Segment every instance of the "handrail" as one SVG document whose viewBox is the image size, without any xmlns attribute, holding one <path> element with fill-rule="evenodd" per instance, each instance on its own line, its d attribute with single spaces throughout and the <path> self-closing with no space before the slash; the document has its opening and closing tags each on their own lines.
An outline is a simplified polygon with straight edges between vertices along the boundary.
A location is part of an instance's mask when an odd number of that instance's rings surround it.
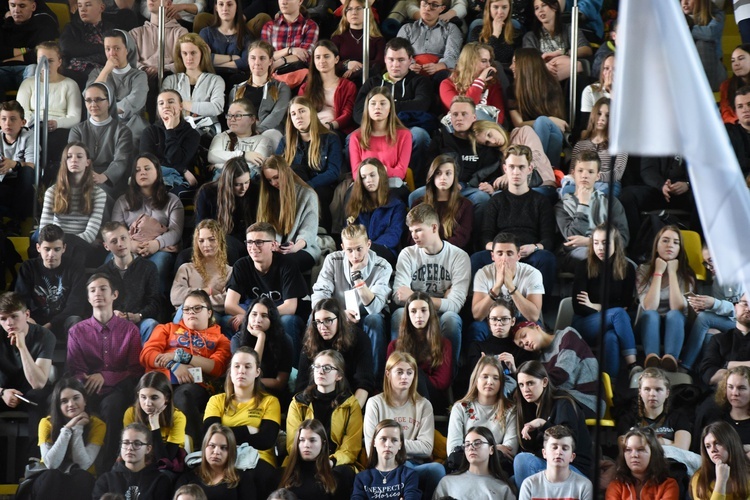
<svg viewBox="0 0 750 500">
<path fill-rule="evenodd" d="M 165 11 L 164 0 L 161 0 L 158 12 L 158 82 L 157 89 L 161 88 L 161 84 L 164 78 L 164 74 L 165 66 L 164 62 L 165 54 L 165 31 L 166 15 Z"/>
<path fill-rule="evenodd" d="M 35 192 L 38 194 L 41 172 L 47 167 L 47 159 L 49 104 L 49 59 L 45 56 L 41 56 L 38 61 L 35 71 L 35 96 L 34 143 L 36 150 L 36 160 L 34 184 Z M 42 74 L 45 74 L 44 83 L 44 90 L 43 94 L 44 104 L 41 114 L 41 121 L 39 118 L 42 108 L 41 104 L 42 96 L 41 90 Z M 33 218 L 38 221 L 38 202 L 33 202 Z M 34 198 L 38 200 L 38 195 Z"/>
<path fill-rule="evenodd" d="M 370 66 L 369 62 L 370 40 L 370 35 L 371 11 L 369 0 L 365 0 L 364 5 L 364 14 L 363 33 L 362 37 L 363 45 L 362 72 L 362 83 L 364 84 L 368 79 Z"/>
<path fill-rule="evenodd" d="M 570 57 L 570 61 L 569 98 L 570 105 L 569 112 L 569 125 L 571 130 L 574 130 L 577 104 L 576 102 L 577 94 L 577 74 L 578 52 L 577 41 L 578 25 L 579 21 L 578 17 L 579 11 L 578 4 L 578 0 L 575 0 L 571 12 Z"/>
</svg>

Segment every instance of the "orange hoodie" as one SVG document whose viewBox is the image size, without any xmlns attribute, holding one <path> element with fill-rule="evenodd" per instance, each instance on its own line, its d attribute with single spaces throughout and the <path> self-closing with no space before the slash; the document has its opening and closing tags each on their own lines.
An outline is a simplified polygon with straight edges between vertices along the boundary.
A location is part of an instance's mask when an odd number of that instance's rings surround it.
<svg viewBox="0 0 750 500">
<path fill-rule="evenodd" d="M 149 339 L 143 347 L 140 356 L 140 363 L 145 367 L 146 371 L 162 371 L 169 379 L 171 374 L 169 369 L 155 366 L 155 360 L 158 355 L 164 353 L 172 353 L 178 348 L 182 348 L 194 355 L 198 355 L 215 361 L 213 369 L 208 375 L 212 377 L 218 377 L 223 375 L 231 358 L 230 342 L 222 333 L 219 325 L 214 325 L 202 331 L 191 331 L 181 320 L 179 324 L 170 323 L 157 325 Z"/>
</svg>

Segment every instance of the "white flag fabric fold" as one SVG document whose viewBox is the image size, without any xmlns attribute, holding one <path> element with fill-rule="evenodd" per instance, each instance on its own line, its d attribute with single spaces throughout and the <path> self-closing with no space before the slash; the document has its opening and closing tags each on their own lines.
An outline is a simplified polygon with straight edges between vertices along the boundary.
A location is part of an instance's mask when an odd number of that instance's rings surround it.
<svg viewBox="0 0 750 500">
<path fill-rule="evenodd" d="M 610 149 L 612 153 L 627 153 L 645 156 L 681 155 L 687 162 L 691 185 L 707 242 L 712 253 L 719 279 L 723 282 L 742 282 L 746 290 L 750 290 L 750 195 L 718 110 L 679 2 L 672 0 L 623 0 L 620 4 L 615 78 L 613 87 Z"/>
</svg>

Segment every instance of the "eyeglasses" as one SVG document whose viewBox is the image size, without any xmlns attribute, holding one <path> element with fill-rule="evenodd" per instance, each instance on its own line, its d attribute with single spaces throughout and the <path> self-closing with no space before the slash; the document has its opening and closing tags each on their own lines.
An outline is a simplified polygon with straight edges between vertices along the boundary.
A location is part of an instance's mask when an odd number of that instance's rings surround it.
<svg viewBox="0 0 750 500">
<path fill-rule="evenodd" d="M 274 240 L 246 240 L 245 242 L 247 246 L 254 246 L 259 248 L 264 245 L 263 244 L 272 242 Z"/>
<path fill-rule="evenodd" d="M 132 441 L 122 440 L 124 441 L 120 441 L 120 444 L 123 449 L 127 449 L 127 448 L 131 447 L 135 450 L 139 450 L 142 447 L 148 443 L 146 443 L 136 440 L 137 441 Z"/>
<path fill-rule="evenodd" d="M 335 367 L 331 365 L 321 365 L 313 364 L 311 368 L 315 371 L 321 371 L 325 374 L 328 374 L 333 371 L 337 371 L 339 370 Z"/>
<path fill-rule="evenodd" d="M 360 7 L 350 7 L 346 9 L 345 8 L 345 13 L 354 12 L 360 12 L 364 10 L 364 7 L 358 6 Z"/>
<path fill-rule="evenodd" d="M 97 103 L 97 104 L 108 100 L 105 98 L 87 98 L 83 101 L 87 104 Z"/>
<path fill-rule="evenodd" d="M 492 324 L 508 325 L 511 322 L 512 318 L 510 317 L 500 317 L 490 316 L 488 319 L 489 323 Z"/>
<path fill-rule="evenodd" d="M 334 323 L 333 322 L 337 320 L 337 317 L 329 317 L 331 318 L 326 318 L 322 320 L 314 320 L 313 322 L 317 327 L 325 325 L 326 326 L 330 326 Z"/>
<path fill-rule="evenodd" d="M 476 440 L 474 441 L 468 442 L 468 441 L 463 443 L 463 445 L 464 449 L 469 448 L 474 449 L 478 449 L 485 445 L 489 445 L 489 442 L 480 440 Z"/>
<path fill-rule="evenodd" d="M 427 2 L 423 0 L 421 3 L 425 6 L 432 10 L 436 10 L 442 8 L 444 4 L 437 3 L 433 3 Z"/>
<path fill-rule="evenodd" d="M 255 115 L 249 113 L 245 113 L 243 114 L 225 114 L 225 118 L 229 121 L 229 120 L 240 119 L 244 117 L 251 117 Z"/>
<path fill-rule="evenodd" d="M 183 312 L 188 313 L 186 312 L 191 312 L 195 314 L 199 314 L 203 309 L 208 309 L 208 306 L 202 305 L 197 305 L 195 306 L 183 306 L 182 308 Z"/>
</svg>

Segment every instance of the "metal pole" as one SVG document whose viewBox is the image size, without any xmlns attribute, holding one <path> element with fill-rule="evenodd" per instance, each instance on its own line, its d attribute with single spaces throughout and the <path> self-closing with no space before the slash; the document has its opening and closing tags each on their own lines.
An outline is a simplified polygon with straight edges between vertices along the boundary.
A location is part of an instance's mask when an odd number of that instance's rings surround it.
<svg viewBox="0 0 750 500">
<path fill-rule="evenodd" d="M 363 85 L 368 80 L 369 76 L 369 58 L 370 42 L 369 38 L 371 18 L 371 11 L 369 3 L 369 0 L 365 0 L 364 5 L 364 19 L 362 41 L 363 41 L 362 78 Z"/>
<path fill-rule="evenodd" d="M 569 89 L 569 98 L 570 106 L 568 123 L 572 131 L 575 125 L 576 107 L 577 109 L 576 99 L 577 95 L 576 91 L 577 83 L 577 61 L 578 63 L 577 48 L 578 18 L 578 0 L 574 0 L 574 3 L 571 12 L 570 57 L 571 66 L 570 70 Z"/>
<path fill-rule="evenodd" d="M 34 144 L 36 148 L 36 156 L 37 164 L 35 169 L 35 178 L 34 183 L 35 193 L 38 194 L 41 171 L 47 167 L 47 159 L 49 100 L 49 61 L 44 55 L 39 59 L 35 72 L 35 108 L 36 114 L 34 128 Z M 39 196 L 35 196 L 35 201 L 33 204 L 33 218 L 38 221 L 38 204 L 36 200 Z M 44 89 L 43 93 L 44 105 L 42 111 L 42 105 L 41 78 L 44 74 Z M 41 109 L 41 119 L 38 118 Z"/>
<path fill-rule="evenodd" d="M 166 18 L 164 0 L 161 0 L 158 12 L 158 24 L 159 22 L 158 31 L 158 82 L 157 89 L 160 89 L 164 76 L 164 71 L 165 63 L 164 65 L 165 51 L 165 28 Z"/>
</svg>

